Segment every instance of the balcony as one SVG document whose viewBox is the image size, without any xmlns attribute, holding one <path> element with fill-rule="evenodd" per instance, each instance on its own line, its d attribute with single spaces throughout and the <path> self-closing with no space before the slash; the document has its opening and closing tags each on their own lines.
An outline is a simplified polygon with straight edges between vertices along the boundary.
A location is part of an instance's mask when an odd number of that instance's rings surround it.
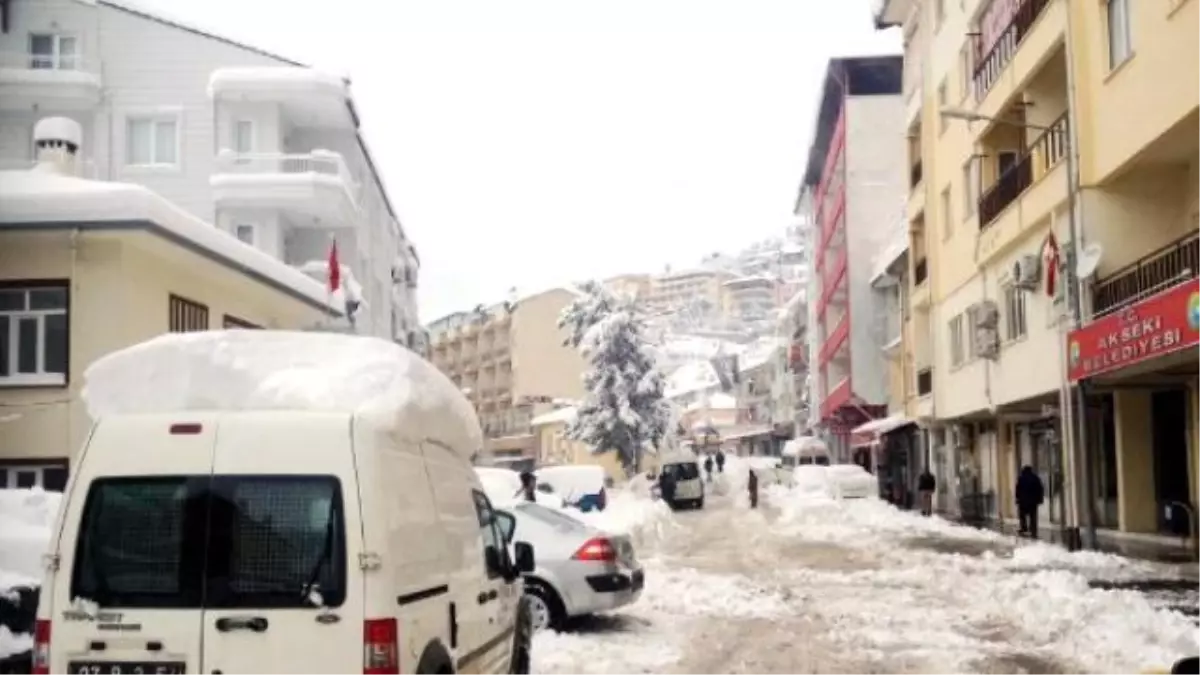
<svg viewBox="0 0 1200 675">
<path fill-rule="evenodd" d="M 821 346 L 818 356 L 818 364 L 822 367 L 828 363 L 841 348 L 847 344 L 850 331 L 850 316 L 847 311 L 840 320 Z"/>
<path fill-rule="evenodd" d="M 1067 115 L 1063 114 L 1032 142 L 1027 150 L 1010 166 L 1003 171 L 994 184 L 985 191 L 978 201 L 980 229 L 987 229 L 1007 207 L 1017 200 L 1038 179 L 1045 175 L 1066 156 L 1069 141 Z"/>
<path fill-rule="evenodd" d="M 61 40 L 51 53 L 0 52 L 0 110 L 37 110 L 41 114 L 90 110 L 99 104 L 101 97 L 102 81 L 98 62 L 83 55 L 61 51 L 66 42 Z"/>
<path fill-rule="evenodd" d="M 918 396 L 926 396 L 932 394 L 933 390 L 933 377 L 932 368 L 927 367 L 918 370 L 916 374 L 916 388 Z"/>
<path fill-rule="evenodd" d="M 1014 10 L 1006 26 L 994 39 L 987 53 L 977 59 L 973 79 L 976 101 L 982 101 L 1004 72 L 1045 8 L 1051 4 L 1050 0 L 1023 0 Z M 993 3 L 993 7 L 999 8 L 1008 3 Z M 981 36 L 979 40 L 986 40 L 987 36 Z"/>
<path fill-rule="evenodd" d="M 913 164 L 910 169 L 910 187 L 914 189 L 922 183 L 923 175 L 923 167 L 922 162 L 919 160 Z"/>
<path fill-rule="evenodd" d="M 270 67 L 227 67 L 214 70 L 209 79 L 208 93 L 216 104 L 268 103 L 278 105 L 281 119 L 291 127 L 351 130 L 356 129 L 356 119 L 349 103 L 349 85 L 342 76 L 312 68 L 283 66 Z"/>
<path fill-rule="evenodd" d="M 215 171 L 210 180 L 214 199 L 219 208 L 280 209 L 301 216 L 322 228 L 346 228 L 356 226 L 359 216 L 359 187 L 341 155 L 333 152 L 318 150 L 305 154 L 261 153 L 236 153 L 226 150 L 218 154 Z"/>
<path fill-rule="evenodd" d="M 927 259 L 923 256 L 915 260 L 913 268 L 913 286 L 921 286 L 927 281 L 928 275 L 928 264 Z"/>
<path fill-rule="evenodd" d="M 1121 309 L 1181 281 L 1200 276 L 1200 234 L 1193 233 L 1096 282 L 1092 288 L 1093 308 L 1093 317 L 1099 317 Z"/>
</svg>

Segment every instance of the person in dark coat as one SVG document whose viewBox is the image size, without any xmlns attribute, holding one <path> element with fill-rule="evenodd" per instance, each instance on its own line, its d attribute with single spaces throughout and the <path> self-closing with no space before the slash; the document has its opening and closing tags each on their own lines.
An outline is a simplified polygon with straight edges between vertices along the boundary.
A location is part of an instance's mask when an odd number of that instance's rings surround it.
<svg viewBox="0 0 1200 675">
<path fill-rule="evenodd" d="M 922 516 L 931 516 L 933 508 L 933 498 L 936 487 L 936 479 L 927 467 L 922 474 L 918 477 L 918 491 L 920 495 Z"/>
<path fill-rule="evenodd" d="M 712 455 L 711 454 L 706 456 L 704 463 L 704 469 L 706 473 L 707 478 L 707 482 L 711 482 L 714 463 Z"/>
<path fill-rule="evenodd" d="M 750 470 L 748 476 L 748 487 L 750 507 L 753 509 L 757 509 L 758 497 L 758 479 L 755 471 Z"/>
<path fill-rule="evenodd" d="M 1015 493 L 1019 518 L 1019 534 L 1029 536 L 1036 539 L 1038 535 L 1038 508 L 1044 501 L 1044 486 L 1042 481 L 1030 466 L 1026 465 L 1022 469 L 1016 484 Z"/>
<path fill-rule="evenodd" d="M 518 493 L 521 497 L 527 501 L 536 503 L 536 488 L 537 480 L 535 475 L 531 472 L 526 471 L 520 474 L 520 478 L 521 486 Z"/>
<path fill-rule="evenodd" d="M 723 473 L 726 459 L 725 455 L 722 451 L 718 449 L 715 456 L 716 464 L 717 469 L 718 473 Z"/>
</svg>

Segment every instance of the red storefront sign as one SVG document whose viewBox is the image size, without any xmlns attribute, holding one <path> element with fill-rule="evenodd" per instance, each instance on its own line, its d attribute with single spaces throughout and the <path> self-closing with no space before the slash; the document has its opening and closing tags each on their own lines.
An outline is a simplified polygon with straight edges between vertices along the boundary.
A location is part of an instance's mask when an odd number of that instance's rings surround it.
<svg viewBox="0 0 1200 675">
<path fill-rule="evenodd" d="M 1200 280 L 1192 279 L 1152 296 L 1116 313 L 1108 315 L 1068 334 L 1068 375 L 1071 382 L 1128 366 L 1200 344 Z"/>
</svg>

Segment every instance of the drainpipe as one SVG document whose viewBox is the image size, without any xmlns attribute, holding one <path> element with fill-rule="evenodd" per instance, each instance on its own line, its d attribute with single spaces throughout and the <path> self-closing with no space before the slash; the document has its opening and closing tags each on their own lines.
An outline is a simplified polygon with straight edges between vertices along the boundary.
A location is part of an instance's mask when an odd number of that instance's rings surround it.
<svg viewBox="0 0 1200 675">
<path fill-rule="evenodd" d="M 1073 66 L 1073 27 L 1071 3 L 1063 2 L 1067 14 L 1066 21 L 1065 51 L 1067 59 L 1068 119 L 1067 140 L 1068 204 L 1071 245 L 1068 250 L 1065 280 L 1070 309 L 1072 330 L 1082 326 L 1084 281 L 1078 277 L 1077 264 L 1082 247 L 1082 209 L 1078 199 L 1081 180 L 1079 169 L 1078 97 Z M 1086 380 L 1082 380 L 1074 387 L 1074 423 L 1073 446 L 1068 453 L 1072 481 L 1075 485 L 1074 494 L 1074 526 L 1066 532 L 1068 548 L 1096 548 L 1097 540 L 1087 436 Z M 1067 358 L 1065 338 L 1059 345 L 1065 364 Z M 1064 377 L 1064 386 L 1070 390 L 1069 379 Z"/>
</svg>

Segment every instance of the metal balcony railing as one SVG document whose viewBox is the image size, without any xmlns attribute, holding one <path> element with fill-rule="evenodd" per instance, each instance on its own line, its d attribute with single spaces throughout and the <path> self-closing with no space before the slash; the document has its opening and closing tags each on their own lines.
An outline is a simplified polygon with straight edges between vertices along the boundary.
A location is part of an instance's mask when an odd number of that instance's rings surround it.
<svg viewBox="0 0 1200 675">
<path fill-rule="evenodd" d="M 1200 233 L 1194 232 L 1152 253 L 1096 282 L 1092 289 L 1093 305 L 1093 316 L 1097 317 L 1111 313 L 1181 281 L 1200 276 Z"/>
<path fill-rule="evenodd" d="M 98 63 L 94 59 L 80 53 L 51 53 L 47 54 L 15 51 L 2 51 L 0 55 L 0 69 L 44 71 L 83 72 L 93 74 L 99 73 Z"/>
<path fill-rule="evenodd" d="M 986 54 L 977 59 L 973 80 L 976 99 L 981 101 L 994 85 L 1011 61 L 1023 41 L 1046 7 L 1050 4 L 1050 0 L 1024 0 L 1017 6 L 1009 23 Z"/>
<path fill-rule="evenodd" d="M 986 229 L 1008 206 L 1022 195 L 1033 183 L 1035 179 L 1043 175 L 1066 156 L 1068 144 L 1068 119 L 1065 113 L 1043 131 L 1013 165 L 1009 166 L 983 194 L 979 200 L 979 215 L 980 229 Z"/>
</svg>

